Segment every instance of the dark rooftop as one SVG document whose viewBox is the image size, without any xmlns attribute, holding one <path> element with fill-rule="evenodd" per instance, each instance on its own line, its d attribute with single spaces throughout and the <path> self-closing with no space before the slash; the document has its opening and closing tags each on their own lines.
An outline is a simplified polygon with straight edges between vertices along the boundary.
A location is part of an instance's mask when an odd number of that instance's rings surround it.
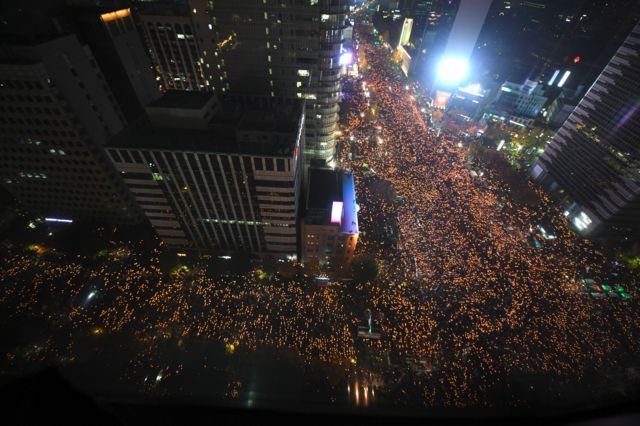
<svg viewBox="0 0 640 426">
<path fill-rule="evenodd" d="M 328 211 L 331 208 L 333 201 L 342 201 L 342 196 L 341 175 L 339 171 L 328 169 L 316 169 L 310 168 L 308 173 L 309 175 L 309 182 L 307 202 L 307 209 L 323 209 Z"/>
<path fill-rule="evenodd" d="M 166 92 L 158 99 L 147 106 L 149 108 L 173 108 L 196 109 L 201 109 L 210 101 L 214 94 L 210 92 L 170 90 Z"/>
<path fill-rule="evenodd" d="M 239 123 L 239 128 L 246 131 L 262 131 L 285 132 L 293 132 L 297 130 L 297 125 L 299 117 L 292 116 L 290 110 L 286 109 L 254 109 L 245 111 Z"/>
<path fill-rule="evenodd" d="M 225 101 L 207 129 L 167 128 L 154 128 L 146 119 L 128 126 L 110 141 L 109 146 L 135 148 L 236 153 L 277 156 L 290 156 L 294 153 L 297 135 L 297 124 L 303 111 L 303 102 L 296 102 L 292 105 L 275 105 L 264 107 L 253 105 L 246 106 L 237 101 Z M 251 130 L 261 131 L 260 138 L 243 138 L 238 141 L 238 134 Z M 267 126 L 254 118 L 270 116 L 273 121 Z M 265 116 L 264 110 L 269 111 Z M 251 128 L 254 124 L 258 128 Z"/>
</svg>

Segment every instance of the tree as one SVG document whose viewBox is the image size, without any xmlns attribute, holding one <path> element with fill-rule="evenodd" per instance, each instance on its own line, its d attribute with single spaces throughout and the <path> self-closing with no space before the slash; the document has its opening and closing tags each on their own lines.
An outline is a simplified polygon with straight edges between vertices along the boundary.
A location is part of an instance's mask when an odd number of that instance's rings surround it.
<svg viewBox="0 0 640 426">
<path fill-rule="evenodd" d="M 497 146 L 503 138 L 507 143 L 510 139 L 509 135 L 502 127 L 502 126 L 496 123 L 491 123 L 487 128 L 484 133 L 484 138 L 488 146 Z"/>
<path fill-rule="evenodd" d="M 370 255 L 366 254 L 361 254 L 354 257 L 351 264 L 351 268 L 354 280 L 359 282 L 372 281 L 377 277 L 379 268 L 377 263 L 374 257 Z"/>
<path fill-rule="evenodd" d="M 280 262 L 278 265 L 277 269 L 279 274 L 284 277 L 289 279 L 293 279 L 296 275 L 297 271 L 296 267 L 293 262 L 288 261 L 286 262 Z"/>
</svg>

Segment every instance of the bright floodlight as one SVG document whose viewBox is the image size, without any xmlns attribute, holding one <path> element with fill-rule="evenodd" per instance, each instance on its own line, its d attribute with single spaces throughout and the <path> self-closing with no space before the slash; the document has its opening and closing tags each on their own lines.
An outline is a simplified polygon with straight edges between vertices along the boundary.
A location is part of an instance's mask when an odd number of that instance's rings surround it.
<svg viewBox="0 0 640 426">
<path fill-rule="evenodd" d="M 349 65 L 351 64 L 353 60 L 353 56 L 352 52 L 348 51 L 344 51 L 339 58 L 339 65 Z"/>
<path fill-rule="evenodd" d="M 439 64 L 437 72 L 438 80 L 447 84 L 456 84 L 462 81 L 466 77 L 468 70 L 468 63 L 465 59 L 452 57 L 446 57 Z"/>
</svg>

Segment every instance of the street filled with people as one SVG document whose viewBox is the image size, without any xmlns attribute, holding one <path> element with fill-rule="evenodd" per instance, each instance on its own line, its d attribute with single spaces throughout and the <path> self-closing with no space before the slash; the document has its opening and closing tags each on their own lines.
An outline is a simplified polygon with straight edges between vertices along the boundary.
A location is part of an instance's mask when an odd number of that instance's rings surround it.
<svg viewBox="0 0 640 426">
<path fill-rule="evenodd" d="M 640 342 L 637 274 L 616 263 L 593 243 L 579 239 L 567 228 L 563 214 L 544 193 L 525 182 L 517 188 L 490 169 L 470 161 L 456 131 L 431 129 L 419 85 L 408 82 L 392 62 L 388 48 L 373 43 L 372 27 L 355 23 L 360 56 L 367 59 L 360 78 L 350 76 L 345 84 L 345 123 L 341 130 L 339 166 L 354 171 L 361 227 L 357 255 L 374 257 L 378 276 L 365 282 L 330 274 L 330 283 L 318 284 L 305 268 L 295 265 L 295 273 L 284 274 L 254 265 L 245 272 L 210 272 L 211 258 L 190 256 L 164 271 L 160 261 L 166 250 L 159 241 L 111 241 L 103 251 L 72 254 L 41 244 L 24 247 L 17 243 L 1 247 L 0 296 L 1 322 L 9 332 L 1 344 L 4 354 L 0 364 L 4 371 L 27 372 L 45 365 L 69 365 L 100 356 L 92 348 L 119 353 L 127 363 L 104 363 L 95 367 L 144 391 L 174 394 L 193 393 L 185 384 L 172 388 L 171 382 L 189 370 L 196 376 L 216 362 L 213 357 L 173 356 L 208 344 L 230 359 L 268 347 L 292 355 L 301 370 L 286 372 L 291 377 L 321 367 L 324 383 L 344 398 L 370 398 L 391 405 L 448 406 L 519 405 L 609 395 L 607 387 L 594 390 L 614 376 L 617 385 L 638 386 L 628 372 L 636 366 Z M 242 368 L 225 370 L 227 397 L 246 398 Z M 519 194 L 526 191 L 533 195 L 525 200 Z M 596 283 L 597 292 L 584 283 Z"/>
<path fill-rule="evenodd" d="M 510 378 L 542 376 L 546 383 L 560 383 L 564 380 L 578 380 L 600 369 L 622 367 L 623 361 L 635 363 L 639 325 L 637 300 L 610 292 L 610 297 L 593 299 L 583 286 L 586 278 L 608 285 L 613 280 L 635 294 L 636 275 L 627 270 L 625 274 L 611 273 L 617 262 L 607 258 L 594 244 L 577 238 L 568 228 L 563 214 L 544 193 L 523 182 L 523 187 L 514 189 L 500 175 L 469 160 L 460 135 L 443 128 L 439 133 L 428 127 L 428 111 L 416 101 L 425 95 L 404 79 L 398 66 L 392 63 L 389 49 L 375 40 L 371 26 L 357 25 L 361 52 L 367 63 L 360 80 L 347 86 L 352 90 L 345 94 L 351 104 L 341 140 L 343 147 L 340 164 L 356 173 L 362 235 L 359 240 L 361 250 L 374 254 L 382 267 L 377 282 L 365 285 L 372 309 L 380 314 L 379 329 L 389 349 L 408 359 L 422 360 L 435 372 L 420 378 L 423 402 L 459 404 L 484 401 L 490 389 L 501 389 Z M 398 233 L 393 245 L 368 236 L 391 216 L 396 218 Z M 384 181 L 394 189 L 392 196 L 380 194 L 378 181 Z M 515 190 L 531 192 L 533 200 L 522 201 Z M 545 388 L 550 398 L 563 396 Z"/>
</svg>

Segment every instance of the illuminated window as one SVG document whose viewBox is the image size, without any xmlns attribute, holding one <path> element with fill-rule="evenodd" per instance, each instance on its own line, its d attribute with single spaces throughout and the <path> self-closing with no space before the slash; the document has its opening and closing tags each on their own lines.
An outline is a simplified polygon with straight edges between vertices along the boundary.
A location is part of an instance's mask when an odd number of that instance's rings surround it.
<svg viewBox="0 0 640 426">
<path fill-rule="evenodd" d="M 267 49 L 270 48 L 270 42 L 267 41 L 266 44 Z M 269 60 L 270 62 L 270 59 Z"/>
<path fill-rule="evenodd" d="M 315 99 L 313 100 L 317 99 L 316 95 L 314 94 L 306 93 L 308 94 L 304 94 L 304 98 L 307 99 Z"/>
<path fill-rule="evenodd" d="M 266 11 L 264 13 L 264 19 L 267 20 L 268 19 L 268 15 Z"/>
<path fill-rule="evenodd" d="M 308 77 L 310 74 L 308 70 L 303 69 L 299 69 L 298 71 L 297 69 L 297 74 L 300 76 Z"/>
<path fill-rule="evenodd" d="M 193 10 L 194 15 L 195 14 L 196 14 L 197 11 L 195 7 Z"/>
<path fill-rule="evenodd" d="M 310 4 L 311 6 L 316 5 L 318 4 L 319 0 L 310 0 Z"/>
<path fill-rule="evenodd" d="M 185 35 L 183 34 L 176 34 L 177 38 L 180 39 L 185 39 Z"/>
<path fill-rule="evenodd" d="M 296 94 L 298 98 L 302 98 L 302 93 L 299 92 Z"/>
<path fill-rule="evenodd" d="M 271 62 L 271 57 L 269 54 L 267 57 L 268 62 Z"/>
<path fill-rule="evenodd" d="M 162 175 L 154 172 L 152 175 L 153 180 L 158 181 L 162 181 L 163 179 Z"/>
<path fill-rule="evenodd" d="M 321 17 L 321 22 L 325 22 L 329 20 L 330 19 L 330 15 L 326 14 L 322 14 Z"/>
<path fill-rule="evenodd" d="M 300 88 L 301 86 L 302 88 L 302 82 L 298 81 L 297 83 L 296 81 L 296 87 Z"/>
<path fill-rule="evenodd" d="M 274 91 L 271 91 L 271 96 L 274 97 L 275 95 Z"/>
<path fill-rule="evenodd" d="M 273 72 L 271 68 L 268 69 L 269 75 L 273 75 Z"/>
<path fill-rule="evenodd" d="M 268 35 L 269 35 L 269 28 L 267 27 L 265 27 L 265 34 Z"/>
<path fill-rule="evenodd" d="M 208 27 L 211 31 L 212 29 L 212 24 L 208 24 Z"/>
</svg>

